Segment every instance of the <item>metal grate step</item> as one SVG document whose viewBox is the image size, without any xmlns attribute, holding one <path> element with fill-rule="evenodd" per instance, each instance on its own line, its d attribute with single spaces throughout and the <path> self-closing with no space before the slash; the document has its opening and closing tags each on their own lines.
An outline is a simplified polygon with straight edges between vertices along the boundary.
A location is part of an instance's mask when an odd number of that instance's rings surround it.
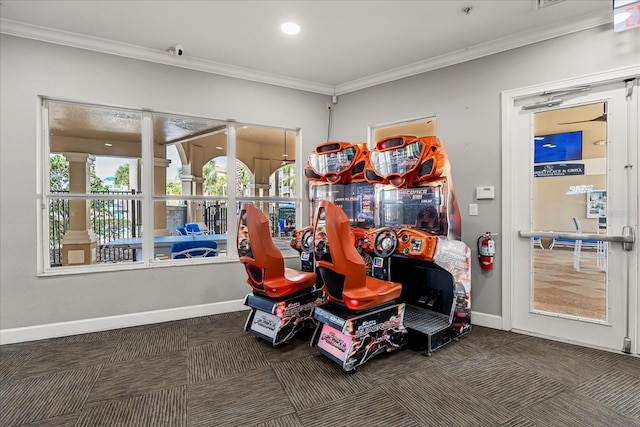
<svg viewBox="0 0 640 427">
<path fill-rule="evenodd" d="M 407 304 L 405 310 L 404 319 L 404 323 L 406 327 L 428 335 L 432 335 L 445 329 L 451 325 L 451 321 L 450 316 L 419 307 Z"/>
</svg>

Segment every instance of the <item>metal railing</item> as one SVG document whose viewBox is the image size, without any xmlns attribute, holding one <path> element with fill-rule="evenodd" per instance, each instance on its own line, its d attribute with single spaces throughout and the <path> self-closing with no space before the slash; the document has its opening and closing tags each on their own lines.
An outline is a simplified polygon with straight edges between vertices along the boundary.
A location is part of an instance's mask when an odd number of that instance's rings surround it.
<svg viewBox="0 0 640 427">
<path fill-rule="evenodd" d="M 132 261 L 136 258 L 132 249 L 103 246 L 105 243 L 115 239 L 139 236 L 141 231 L 141 200 L 110 198 L 108 199 L 90 199 L 90 218 L 93 229 L 98 238 L 97 262 L 109 262 Z M 52 198 L 49 202 L 49 249 L 50 265 L 53 267 L 62 265 L 62 239 L 69 228 L 69 200 L 64 197 L 67 191 L 53 192 L 61 198 Z M 134 190 L 128 191 L 109 190 L 90 193 L 94 195 L 104 194 L 115 195 L 134 195 L 139 193 Z"/>
<path fill-rule="evenodd" d="M 228 225 L 228 212 L 226 204 L 219 201 L 205 201 L 203 203 L 203 221 L 207 227 L 207 229 L 211 231 L 215 234 L 222 234 L 227 233 Z"/>
<path fill-rule="evenodd" d="M 62 246 L 61 241 L 69 226 L 69 199 L 51 199 L 49 202 L 49 250 L 50 266 L 62 266 Z M 63 192 L 55 192 L 59 194 Z"/>
<path fill-rule="evenodd" d="M 142 229 L 141 200 L 113 197 L 118 195 L 127 196 L 139 194 L 136 190 L 126 191 L 110 190 L 90 193 L 94 198 L 90 199 L 90 219 L 93 230 L 97 236 L 97 263 L 109 263 L 135 261 L 136 257 L 135 250 L 122 246 L 105 245 L 107 243 L 117 239 L 135 237 L 140 237 Z M 63 253 L 62 248 L 62 240 L 69 227 L 69 195 L 68 191 L 51 192 L 56 196 L 49 199 L 49 258 L 51 267 L 61 266 Z M 228 210 L 227 205 L 224 201 L 214 200 L 203 200 L 203 221 L 209 231 L 218 234 L 228 233 Z M 284 220 L 289 214 L 295 219 L 295 208 L 282 206 L 277 211 L 272 209 L 273 236 L 280 236 L 279 219 Z M 178 215 L 170 220 L 183 224 L 187 212 L 179 209 Z M 101 193 L 111 197 L 102 199 L 98 197 Z"/>
</svg>

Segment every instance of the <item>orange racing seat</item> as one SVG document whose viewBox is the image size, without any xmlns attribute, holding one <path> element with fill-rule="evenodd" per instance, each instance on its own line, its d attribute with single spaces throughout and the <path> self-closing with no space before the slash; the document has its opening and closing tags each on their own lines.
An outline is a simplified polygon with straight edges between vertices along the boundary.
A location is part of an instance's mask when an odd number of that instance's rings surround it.
<svg viewBox="0 0 640 427">
<path fill-rule="evenodd" d="M 284 259 L 281 253 L 271 238 L 269 221 L 262 211 L 251 205 L 245 204 L 242 208 L 238 226 L 238 234 L 237 243 L 240 260 L 244 265 L 248 275 L 248 282 L 255 293 L 262 293 L 269 297 L 283 297 L 314 286 L 316 279 L 316 274 L 312 272 L 302 272 L 284 267 Z"/>
<path fill-rule="evenodd" d="M 316 256 L 316 265 L 324 283 L 323 288 L 330 301 L 342 303 L 348 308 L 355 311 L 369 309 L 393 301 L 401 295 L 402 284 L 383 280 L 366 275 L 365 263 L 353 243 L 353 236 L 350 231 L 349 219 L 342 209 L 328 201 L 320 201 L 317 212 L 316 227 L 322 226 L 322 230 L 316 230 L 315 236 L 326 236 L 326 242 L 316 241 L 316 253 L 328 250 L 328 257 L 323 254 Z"/>
</svg>

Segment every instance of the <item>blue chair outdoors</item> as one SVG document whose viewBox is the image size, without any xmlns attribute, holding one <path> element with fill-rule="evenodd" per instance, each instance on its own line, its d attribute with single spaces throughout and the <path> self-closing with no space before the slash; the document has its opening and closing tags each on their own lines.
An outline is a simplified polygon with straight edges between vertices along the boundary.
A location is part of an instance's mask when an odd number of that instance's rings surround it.
<svg viewBox="0 0 640 427">
<path fill-rule="evenodd" d="M 186 235 L 188 234 L 186 228 L 182 226 L 177 226 L 179 227 L 176 227 L 177 232 L 181 235 Z"/>
<path fill-rule="evenodd" d="M 171 259 L 183 259 L 187 258 L 210 257 L 216 256 L 217 252 L 217 243 L 214 241 L 184 241 L 186 242 L 173 243 L 170 250 Z"/>
<path fill-rule="evenodd" d="M 185 225 L 185 226 L 187 234 L 195 234 L 199 235 L 203 234 L 199 227 L 197 223 L 189 223 Z"/>
</svg>

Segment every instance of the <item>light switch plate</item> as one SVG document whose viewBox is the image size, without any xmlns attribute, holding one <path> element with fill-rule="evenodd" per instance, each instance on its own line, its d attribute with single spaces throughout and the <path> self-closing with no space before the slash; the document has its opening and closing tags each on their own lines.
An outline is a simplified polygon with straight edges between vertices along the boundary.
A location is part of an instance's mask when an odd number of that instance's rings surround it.
<svg viewBox="0 0 640 427">
<path fill-rule="evenodd" d="M 478 214 L 478 204 L 469 204 L 469 215 L 472 216 L 477 216 Z"/>
</svg>

